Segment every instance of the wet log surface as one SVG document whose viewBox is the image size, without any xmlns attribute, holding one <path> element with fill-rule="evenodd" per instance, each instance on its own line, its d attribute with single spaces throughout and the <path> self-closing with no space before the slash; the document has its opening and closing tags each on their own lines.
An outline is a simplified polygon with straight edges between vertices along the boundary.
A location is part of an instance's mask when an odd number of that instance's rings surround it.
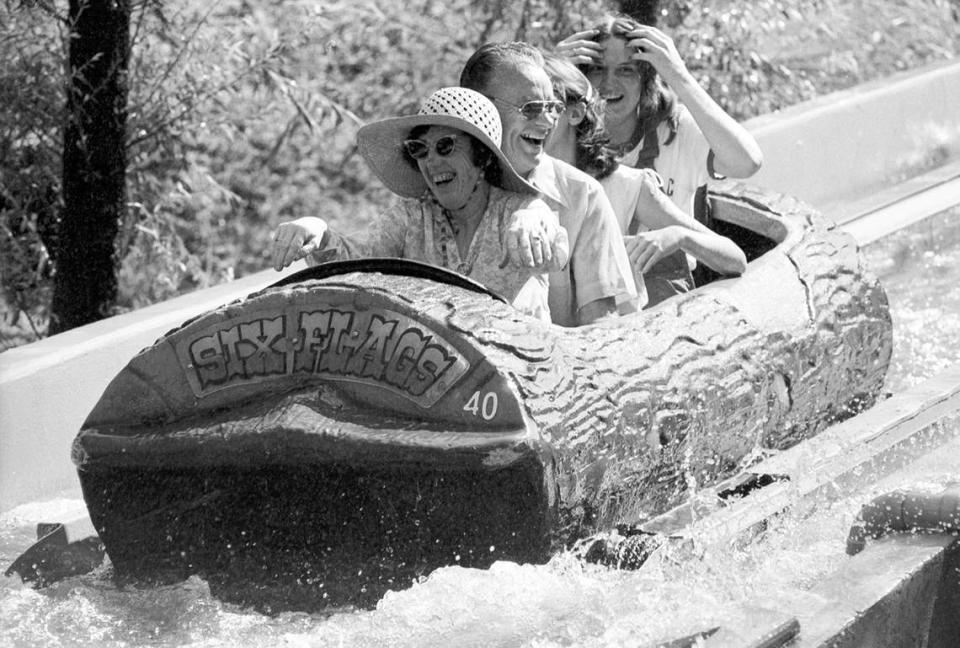
<svg viewBox="0 0 960 648">
<path fill-rule="evenodd" d="M 854 241 L 802 202 L 726 184 L 711 196 L 716 220 L 778 240 L 776 248 L 757 237 L 747 273 L 739 279 L 719 281 L 631 317 L 569 330 L 532 321 L 486 294 L 421 278 L 358 272 L 272 288 L 189 322 L 144 352 L 113 382 L 79 434 L 74 451 L 91 515 L 113 559 L 133 575 L 157 571 L 212 574 L 238 564 L 272 562 L 264 577 L 314 583 L 331 575 L 327 562 L 341 540 L 374 562 L 405 566 L 388 578 L 392 587 L 442 564 L 485 565 L 497 559 L 539 560 L 581 536 L 622 523 L 635 524 L 682 502 L 689 491 L 730 476 L 774 450 L 789 447 L 873 403 L 881 391 L 891 352 L 891 323 L 883 290 L 862 264 Z M 414 315 L 427 329 L 457 341 L 467 365 L 458 397 L 437 396 L 431 410 L 381 390 L 365 399 L 342 398 L 314 380 L 291 392 L 292 371 L 279 369 L 278 389 L 259 381 L 201 396 L 182 376 L 195 368 L 173 350 L 244 311 L 279 312 L 324 294 L 349 295 L 359 312 L 385 305 L 398 319 Z M 469 428 L 460 418 L 469 407 L 468 395 L 489 388 L 499 393 L 501 407 L 486 427 Z M 249 510 L 284 500 L 276 480 L 291 475 L 289 503 L 254 543 L 247 534 L 257 525 Z M 388 520 L 410 527 L 409 537 L 381 546 Z M 158 447 L 170 454 L 161 462 L 140 456 Z M 250 485 L 269 472 L 275 479 L 258 490 Z M 310 531 L 311 524 L 331 529 L 327 536 Z M 317 607 L 315 587 L 309 603 L 291 607 Z M 369 457 L 370 473 L 363 475 L 362 458 Z M 347 575 L 356 556 L 342 560 Z M 243 553 L 244 541 L 259 548 Z M 365 582 L 366 595 L 378 590 Z"/>
<path fill-rule="evenodd" d="M 743 187 L 732 187 L 715 198 L 746 206 L 791 226 L 787 242 L 764 255 L 765 268 L 752 268 L 758 277 L 747 284 L 741 279 L 686 294 L 653 310 L 607 324 L 569 330 L 543 326 L 515 315 L 507 306 L 430 284 L 413 285 L 401 277 L 340 277 L 355 290 L 399 294 L 412 306 L 478 345 L 493 364 L 510 375 L 536 430 L 556 454 L 560 509 L 570 527 L 561 535 L 570 536 L 624 522 L 641 520 L 679 503 L 688 490 L 731 475 L 772 450 L 787 448 L 870 405 L 880 393 L 892 349 L 890 317 L 882 288 L 863 266 L 854 241 L 806 205 L 788 197 L 772 198 Z"/>
</svg>

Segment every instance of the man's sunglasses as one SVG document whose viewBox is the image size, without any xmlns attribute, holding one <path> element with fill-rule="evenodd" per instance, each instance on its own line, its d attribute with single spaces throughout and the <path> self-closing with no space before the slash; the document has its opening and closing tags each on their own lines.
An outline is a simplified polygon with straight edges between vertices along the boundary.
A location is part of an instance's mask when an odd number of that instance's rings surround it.
<svg viewBox="0 0 960 648">
<path fill-rule="evenodd" d="M 415 160 L 421 160 L 428 156 L 430 149 L 430 144 L 425 141 L 417 139 L 404 140 L 403 145 L 408 155 Z M 438 156 L 445 157 L 453 153 L 456 148 L 457 137 L 453 135 L 447 135 L 439 138 L 434 142 L 433 146 Z"/>
<path fill-rule="evenodd" d="M 544 113 L 555 113 L 557 117 L 564 112 L 566 105 L 560 101 L 528 101 L 521 105 L 514 104 L 493 96 L 492 100 L 501 102 L 514 108 L 526 119 L 531 121 L 537 119 Z"/>
</svg>

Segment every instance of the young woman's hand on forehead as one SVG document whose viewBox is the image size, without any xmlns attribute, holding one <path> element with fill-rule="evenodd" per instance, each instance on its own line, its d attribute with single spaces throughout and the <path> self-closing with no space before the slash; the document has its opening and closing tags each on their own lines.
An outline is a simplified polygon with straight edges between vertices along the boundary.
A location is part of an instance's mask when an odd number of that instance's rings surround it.
<svg viewBox="0 0 960 648">
<path fill-rule="evenodd" d="M 655 27 L 649 26 L 642 26 L 627 33 L 629 47 L 636 48 L 636 53 L 631 56 L 632 59 L 649 63 L 663 76 L 669 81 L 672 72 L 681 74 L 685 69 L 685 65 L 671 37 Z"/>
<path fill-rule="evenodd" d="M 597 30 L 591 29 L 574 33 L 558 43 L 555 48 L 555 53 L 565 57 L 576 65 L 588 65 L 602 62 L 603 45 L 592 39 L 598 34 Z"/>
</svg>

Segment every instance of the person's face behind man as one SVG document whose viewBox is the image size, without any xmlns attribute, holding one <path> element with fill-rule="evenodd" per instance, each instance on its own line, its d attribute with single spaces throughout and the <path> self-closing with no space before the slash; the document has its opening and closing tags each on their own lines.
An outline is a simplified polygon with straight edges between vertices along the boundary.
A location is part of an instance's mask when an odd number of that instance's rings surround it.
<svg viewBox="0 0 960 648">
<path fill-rule="evenodd" d="M 523 63 L 518 65 L 506 64 L 493 76 L 483 93 L 492 99 L 499 112 L 503 129 L 502 150 L 519 175 L 526 178 L 538 164 L 543 151 L 544 141 L 556 123 L 556 114 L 546 111 L 530 121 L 520 113 L 517 107 L 529 101 L 551 101 L 555 99 L 550 79 L 544 69 L 532 63 Z"/>
</svg>

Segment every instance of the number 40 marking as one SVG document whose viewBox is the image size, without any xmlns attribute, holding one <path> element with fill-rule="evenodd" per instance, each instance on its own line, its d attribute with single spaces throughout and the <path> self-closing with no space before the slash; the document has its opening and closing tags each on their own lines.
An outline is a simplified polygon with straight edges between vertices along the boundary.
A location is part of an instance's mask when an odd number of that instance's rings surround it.
<svg viewBox="0 0 960 648">
<path fill-rule="evenodd" d="M 498 394 L 495 392 L 488 392 L 484 394 L 481 401 L 480 391 L 475 391 L 463 408 L 463 410 L 471 413 L 475 416 L 479 415 L 486 420 L 491 420 L 496 416 L 498 409 Z"/>
</svg>

